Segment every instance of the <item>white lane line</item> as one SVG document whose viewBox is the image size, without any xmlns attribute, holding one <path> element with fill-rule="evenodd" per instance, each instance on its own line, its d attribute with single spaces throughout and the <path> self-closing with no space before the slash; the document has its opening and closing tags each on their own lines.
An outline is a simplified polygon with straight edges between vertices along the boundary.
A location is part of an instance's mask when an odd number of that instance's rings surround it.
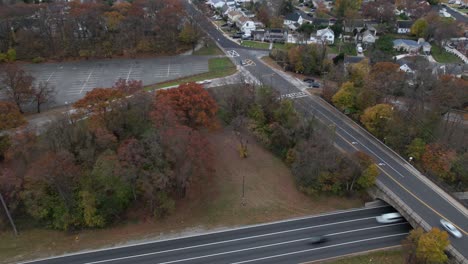
<svg viewBox="0 0 468 264">
<path fill-rule="evenodd" d="M 130 76 L 131 72 L 132 74 L 133 67 L 133 63 L 132 63 L 127 75 L 126 79 L 127 83 Z"/>
<path fill-rule="evenodd" d="M 378 159 L 381 161 L 384 161 L 383 158 L 382 158 L 364 144 L 363 144 L 352 135 L 332 120 L 325 114 L 316 107 L 312 106 L 311 106 L 313 109 L 321 114 L 330 122 L 350 137 L 355 142 L 361 145 L 365 148 L 371 153 Z M 404 178 L 404 175 L 403 175 L 390 165 L 387 166 L 389 167 L 401 177 Z M 357 132 L 359 134 L 362 136 L 361 133 Z M 379 147 L 377 147 L 377 148 L 382 151 Z M 338 119 L 340 119 L 339 116 Z"/>
<path fill-rule="evenodd" d="M 360 243 L 369 241 L 398 236 L 402 236 L 410 233 L 398 233 L 400 234 L 396 234 L 378 237 L 366 239 L 343 243 L 328 246 L 313 248 L 311 249 L 292 252 L 270 256 L 266 257 L 249 260 L 232 263 L 230 264 L 239 264 L 246 263 L 275 258 L 296 254 L 319 250 L 321 249 L 337 247 L 345 245 Z"/>
<path fill-rule="evenodd" d="M 159 254 L 177 251 L 208 246 L 233 242 L 263 237 L 281 234 L 310 229 L 321 227 L 334 225 L 360 221 L 364 220 L 373 219 L 376 217 L 368 217 L 332 223 L 331 223 L 294 229 L 264 234 L 253 236 L 234 239 L 217 242 L 215 242 L 204 244 L 179 248 L 172 249 L 161 251 L 142 254 L 138 255 L 126 256 L 126 257 L 110 259 L 93 262 L 83 263 L 86 264 L 93 264 L 102 263 L 119 260 L 134 258 Z"/>
<path fill-rule="evenodd" d="M 170 60 L 168 65 L 166 77 L 169 77 L 170 73 L 171 65 Z"/>
<path fill-rule="evenodd" d="M 49 81 L 53 75 L 54 75 L 55 71 L 51 73 L 47 79 L 46 82 L 49 83 Z"/>
<path fill-rule="evenodd" d="M 80 95 L 82 93 L 85 87 L 91 76 L 94 71 L 94 67 L 89 74 L 86 80 L 83 84 L 80 91 Z"/>
<path fill-rule="evenodd" d="M 391 207 L 390 205 L 381 205 L 383 206 L 367 207 L 344 210 L 341 210 L 332 212 L 319 214 L 311 216 L 291 218 L 292 219 L 282 220 L 266 223 L 250 225 L 234 228 L 227 229 L 218 231 L 212 231 L 193 235 L 189 235 L 172 238 L 168 238 L 146 242 L 136 243 L 129 245 L 125 245 L 106 248 L 93 250 L 89 250 L 57 256 L 45 258 L 37 259 L 30 261 L 22 262 L 17 264 L 23 264 L 60 258 L 81 255 L 94 253 L 98 252 L 114 250 L 126 248 L 136 247 L 144 245 L 155 244 L 171 241 L 209 235 L 218 234 L 255 228 L 292 222 L 304 220 L 308 220 L 323 217 L 356 212 L 369 210 L 373 210 L 378 208 L 382 208 Z"/>
</svg>

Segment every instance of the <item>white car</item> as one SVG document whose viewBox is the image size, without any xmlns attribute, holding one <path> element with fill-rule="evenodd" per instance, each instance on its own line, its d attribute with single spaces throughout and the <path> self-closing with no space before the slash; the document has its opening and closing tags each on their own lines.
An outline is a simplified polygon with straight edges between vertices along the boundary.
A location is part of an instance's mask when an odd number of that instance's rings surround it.
<svg viewBox="0 0 468 264">
<path fill-rule="evenodd" d="M 383 214 L 379 216 L 376 217 L 377 222 L 382 224 L 386 224 L 399 222 L 404 220 L 403 216 L 401 214 L 397 213 L 386 213 L 388 214 Z"/>
<path fill-rule="evenodd" d="M 442 226 L 446 231 L 452 235 L 457 238 L 461 238 L 462 237 L 462 233 L 451 223 L 450 222 L 443 219 L 441 219 L 440 222 Z"/>
</svg>

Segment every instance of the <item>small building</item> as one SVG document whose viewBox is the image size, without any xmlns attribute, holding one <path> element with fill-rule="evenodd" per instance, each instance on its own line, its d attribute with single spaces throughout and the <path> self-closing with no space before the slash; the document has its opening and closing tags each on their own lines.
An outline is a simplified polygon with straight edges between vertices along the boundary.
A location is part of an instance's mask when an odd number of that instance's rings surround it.
<svg viewBox="0 0 468 264">
<path fill-rule="evenodd" d="M 256 26 L 254 22 L 249 18 L 244 16 L 242 16 L 238 18 L 236 22 L 236 26 L 243 32 L 245 36 L 251 36 L 252 31 L 256 30 Z"/>
<path fill-rule="evenodd" d="M 414 24 L 414 21 L 408 20 L 398 20 L 397 23 L 397 33 L 400 34 L 406 34 L 410 33 L 412 25 Z"/>
<path fill-rule="evenodd" d="M 302 17 L 299 13 L 295 12 L 293 13 L 291 13 L 285 16 L 285 18 L 283 22 L 283 24 L 292 30 L 296 30 L 301 26 L 304 21 Z"/>
<path fill-rule="evenodd" d="M 316 34 L 315 36 L 311 36 L 311 39 L 309 39 L 313 42 L 315 38 L 316 41 L 320 40 L 324 42 L 329 45 L 333 45 L 335 36 L 334 31 L 329 28 L 324 28 L 326 29 L 317 30 Z"/>
<path fill-rule="evenodd" d="M 257 41 L 274 42 L 286 42 L 288 34 L 286 33 L 288 32 L 283 29 L 268 29 L 264 30 L 258 30 L 252 31 L 252 35 L 253 39 Z"/>
<path fill-rule="evenodd" d="M 424 53 L 429 54 L 431 50 L 431 46 L 428 42 L 424 41 L 425 40 L 421 38 L 417 41 L 405 39 L 397 39 L 393 41 L 393 48 L 398 51 L 404 51 L 410 53 L 417 53 L 422 49 Z"/>
</svg>

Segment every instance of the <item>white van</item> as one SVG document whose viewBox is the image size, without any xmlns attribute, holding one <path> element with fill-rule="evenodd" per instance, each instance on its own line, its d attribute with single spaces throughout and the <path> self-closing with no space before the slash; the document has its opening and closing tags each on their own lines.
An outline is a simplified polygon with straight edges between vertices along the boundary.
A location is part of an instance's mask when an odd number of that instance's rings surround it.
<svg viewBox="0 0 468 264">
<path fill-rule="evenodd" d="M 377 222 L 382 224 L 386 224 L 398 222 L 403 221 L 404 219 L 402 215 L 398 213 L 388 213 L 376 217 Z"/>
</svg>

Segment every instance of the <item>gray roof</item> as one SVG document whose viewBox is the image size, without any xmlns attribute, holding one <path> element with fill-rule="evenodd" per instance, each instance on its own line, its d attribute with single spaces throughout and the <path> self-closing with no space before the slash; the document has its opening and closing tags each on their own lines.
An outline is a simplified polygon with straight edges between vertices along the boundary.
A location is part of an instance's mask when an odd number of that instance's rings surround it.
<svg viewBox="0 0 468 264">
<path fill-rule="evenodd" d="M 398 20 L 397 23 L 398 28 L 411 28 L 412 24 L 413 26 L 414 21 L 408 20 Z"/>
<path fill-rule="evenodd" d="M 295 12 L 294 13 L 290 13 L 285 16 L 285 18 L 286 20 L 295 21 L 297 22 L 301 16 L 299 13 Z"/>
</svg>

